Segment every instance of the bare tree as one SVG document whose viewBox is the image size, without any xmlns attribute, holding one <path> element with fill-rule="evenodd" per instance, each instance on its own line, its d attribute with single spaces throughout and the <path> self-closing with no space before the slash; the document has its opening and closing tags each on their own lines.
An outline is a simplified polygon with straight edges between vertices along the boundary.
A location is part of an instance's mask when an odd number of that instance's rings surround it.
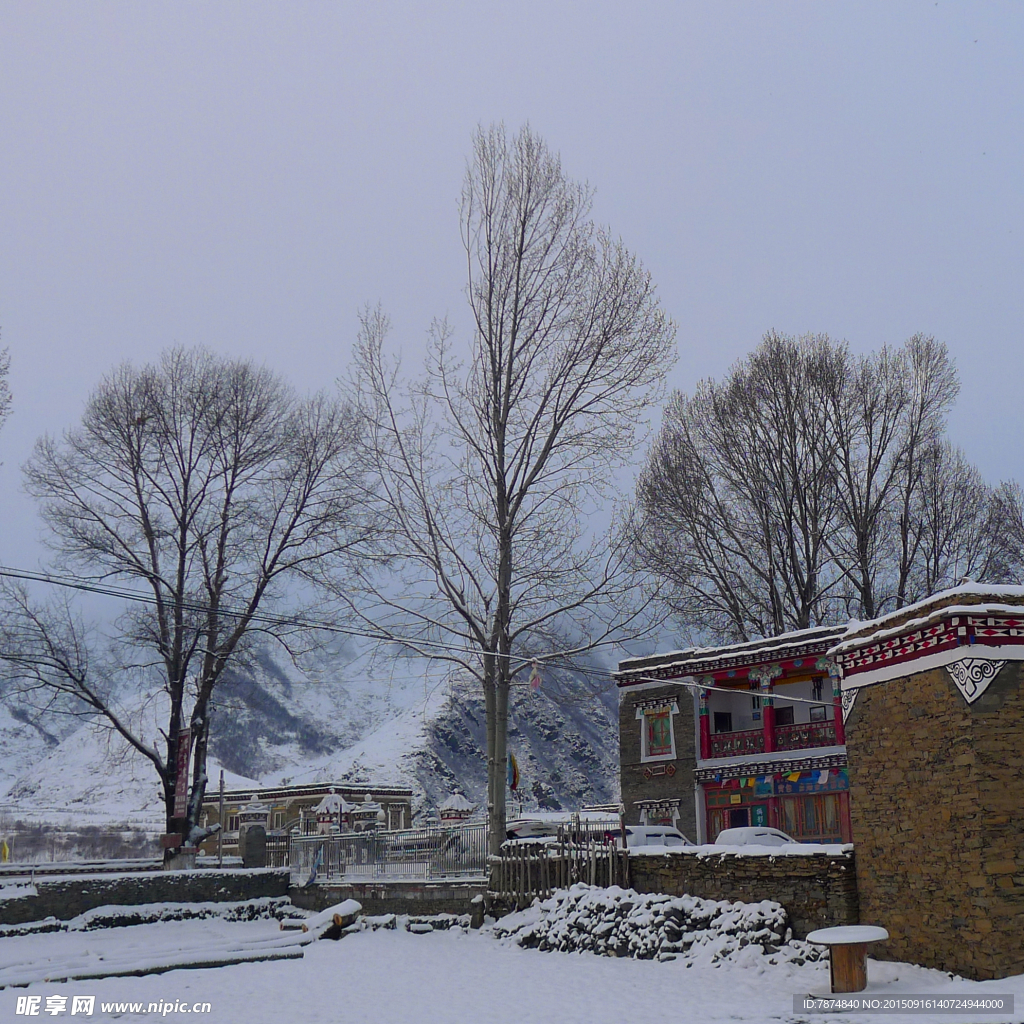
<svg viewBox="0 0 1024 1024">
<path fill-rule="evenodd" d="M 2 426 L 10 412 L 11 396 L 7 379 L 9 373 L 10 361 L 9 354 L 6 348 L 0 351 L 0 426 Z"/>
<path fill-rule="evenodd" d="M 962 452 L 947 441 L 933 446 L 923 454 L 920 484 L 912 517 L 915 555 L 907 586 L 907 596 L 910 601 L 919 600 L 934 592 L 971 580 L 1006 582 L 1013 578 L 1013 568 L 1002 561 L 1003 547 L 1000 543 L 1000 511 L 993 489 L 986 485 L 976 467 L 968 463 Z"/>
<path fill-rule="evenodd" d="M 339 557 L 366 537 L 358 511 L 363 483 L 355 456 L 360 422 L 353 407 L 319 397 L 300 401 L 274 374 L 246 362 L 224 360 L 204 352 L 172 350 L 156 365 L 138 369 L 126 363 L 105 378 L 90 398 L 80 426 L 58 439 L 43 437 L 26 467 L 28 489 L 38 499 L 60 569 L 107 582 L 140 584 L 148 604 L 132 603 L 117 622 L 119 641 L 158 667 L 169 704 L 163 749 L 138 734 L 109 698 L 109 690 L 96 678 L 78 630 L 67 617 L 57 621 L 13 595 L 2 655 L 34 688 L 42 686 L 100 715 L 153 765 L 163 785 L 168 831 L 195 842 L 205 788 L 211 697 L 225 670 L 255 633 L 269 634 L 286 643 L 297 628 L 279 616 L 296 610 L 290 585 L 320 559 Z M 176 765 L 186 723 L 191 737 L 191 783 L 186 812 L 175 811 Z M 278 610 L 274 620 L 260 612 L 270 606 Z"/>
<path fill-rule="evenodd" d="M 837 528 L 837 498 L 834 482 L 834 449 L 819 391 L 842 373 L 845 353 L 821 338 L 789 339 L 771 332 L 757 351 L 733 368 L 725 382 L 701 381 L 691 399 L 676 393 L 665 411 L 662 430 L 637 489 L 644 519 L 634 538 L 641 562 L 672 582 L 674 609 L 697 630 L 735 641 L 814 625 L 828 617 L 829 601 L 837 581 L 828 546 Z"/>
<path fill-rule="evenodd" d="M 794 340 L 771 332 L 751 356 L 737 364 L 722 382 L 702 381 L 692 397 L 674 394 L 638 490 L 643 517 L 634 542 L 640 562 L 666 580 L 673 610 L 698 634 L 734 641 L 833 620 L 840 614 L 873 617 L 968 575 L 983 575 L 993 583 L 1015 578 L 1019 564 L 1002 540 L 1018 509 L 1012 490 L 1004 487 L 1000 504 L 959 452 L 943 441 L 946 419 L 959 387 L 945 345 L 916 334 L 902 347 L 859 358 L 823 335 Z"/>
<path fill-rule="evenodd" d="M 894 480 L 890 526 L 898 546 L 894 561 L 896 578 L 893 588 L 892 607 L 900 607 L 914 599 L 911 594 L 912 580 L 920 558 L 919 549 L 923 533 L 921 490 L 924 485 L 926 466 L 931 455 L 943 442 L 947 415 L 959 392 L 958 378 L 945 346 L 930 337 L 918 334 L 910 339 L 905 346 L 909 399 L 898 454 L 899 470 Z"/>
<path fill-rule="evenodd" d="M 436 325 L 424 379 L 404 389 L 382 351 L 389 324 L 380 310 L 365 314 L 358 352 L 358 382 L 383 496 L 378 519 L 402 582 L 366 580 L 371 603 L 363 612 L 380 636 L 401 637 L 416 651 L 460 665 L 483 689 L 486 710 L 490 844 L 494 852 L 504 837 L 506 740 L 510 685 L 535 653 L 569 645 L 577 654 L 630 631 L 643 612 L 642 602 L 626 608 L 622 599 L 634 580 L 625 548 L 609 535 L 596 537 L 593 522 L 612 496 L 616 471 L 632 459 L 646 410 L 655 404 L 673 353 L 673 326 L 661 310 L 649 275 L 622 243 L 599 230 L 589 221 L 591 192 L 565 177 L 558 159 L 528 127 L 509 140 L 501 126 L 477 133 L 462 195 L 461 223 L 468 268 L 468 299 L 475 329 L 467 363 L 459 361 L 446 324 Z"/>
</svg>

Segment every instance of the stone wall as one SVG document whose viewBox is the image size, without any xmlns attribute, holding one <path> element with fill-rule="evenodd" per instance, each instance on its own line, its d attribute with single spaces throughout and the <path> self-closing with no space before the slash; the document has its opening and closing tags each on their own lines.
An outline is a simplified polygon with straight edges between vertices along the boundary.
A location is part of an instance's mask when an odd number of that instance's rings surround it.
<svg viewBox="0 0 1024 1024">
<path fill-rule="evenodd" d="M 643 688 L 627 687 L 620 691 L 619 725 L 621 798 L 626 810 L 626 822 L 634 825 L 640 823 L 640 811 L 635 802 L 641 800 L 679 800 L 678 829 L 693 841 L 697 839 L 696 814 L 694 792 L 694 768 L 697 756 L 692 695 L 687 687 L 669 682 L 664 687 Z M 641 761 L 641 722 L 636 719 L 636 702 L 659 697 L 677 701 L 679 713 L 672 717 L 676 759 L 645 763 Z"/>
<path fill-rule="evenodd" d="M 475 896 L 486 893 L 485 883 L 463 885 L 453 884 L 391 883 L 385 886 L 369 884 L 318 884 L 306 887 L 293 887 L 289 894 L 294 905 L 309 910 L 320 911 L 350 898 L 358 901 L 367 915 L 401 914 L 420 915 L 443 914 L 470 914 L 472 907 L 472 901 Z"/>
<path fill-rule="evenodd" d="M 103 906 L 129 906 L 165 902 L 234 902 L 269 896 L 288 895 L 289 869 L 268 868 L 252 870 L 157 871 L 39 879 L 33 883 L 36 892 L 0 899 L 0 924 L 20 924 L 52 917 L 62 920 L 69 920 L 88 910 Z M 23 887 L 30 879 L 8 878 L 7 885 Z"/>
<path fill-rule="evenodd" d="M 1024 799 L 1024 690 L 1021 663 L 1008 662 L 974 705 L 968 705 L 942 667 L 860 689 L 847 724 L 853 838 L 858 852 L 857 867 L 862 922 L 887 927 L 891 939 L 874 947 L 871 955 L 909 961 L 979 979 L 1003 977 L 1024 972 Z"/>
<path fill-rule="evenodd" d="M 787 911 L 796 937 L 801 938 L 816 928 L 858 923 L 857 879 L 854 855 L 850 851 L 796 855 L 712 853 L 679 853 L 631 855 L 629 868 L 631 887 L 640 892 L 756 902 L 767 899 L 781 903 Z"/>
</svg>

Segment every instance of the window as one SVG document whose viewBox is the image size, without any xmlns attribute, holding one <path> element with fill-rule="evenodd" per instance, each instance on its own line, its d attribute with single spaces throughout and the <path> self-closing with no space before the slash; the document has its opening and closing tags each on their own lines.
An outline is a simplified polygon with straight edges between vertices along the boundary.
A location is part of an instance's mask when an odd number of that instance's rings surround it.
<svg viewBox="0 0 1024 1024">
<path fill-rule="evenodd" d="M 647 724 L 648 736 L 647 751 L 650 756 L 658 756 L 671 755 L 672 749 L 671 712 L 667 709 L 660 711 L 649 713 L 645 716 Z"/>
<path fill-rule="evenodd" d="M 780 707 L 776 709 L 775 716 L 775 723 L 780 726 L 785 726 L 794 724 L 794 710 L 792 706 Z"/>
<path fill-rule="evenodd" d="M 818 701 L 822 700 L 823 696 L 823 677 L 817 677 L 813 679 L 812 686 L 812 699 Z"/>
<path fill-rule="evenodd" d="M 239 815 L 236 813 L 227 815 L 227 827 L 226 831 L 231 832 L 237 832 L 239 828 Z"/>
<path fill-rule="evenodd" d="M 810 722 L 823 722 L 827 720 L 827 707 L 823 705 L 810 708 Z"/>
<path fill-rule="evenodd" d="M 759 714 L 762 706 L 762 699 L 759 693 L 751 696 L 751 708 L 754 719 L 760 718 Z M 758 684 L 754 679 L 750 683 L 750 690 L 758 690 Z"/>
<path fill-rule="evenodd" d="M 636 704 L 636 717 L 641 723 L 641 761 L 674 759 L 676 755 L 674 739 L 673 716 L 679 712 L 676 702 L 663 700 L 655 701 L 651 700 Z"/>
<path fill-rule="evenodd" d="M 729 732 L 733 731 L 732 722 L 732 717 L 731 712 L 714 712 L 714 729 L 715 733 Z"/>
<path fill-rule="evenodd" d="M 279 829 L 283 828 L 285 823 L 285 812 L 280 810 L 274 812 L 274 828 Z"/>
</svg>

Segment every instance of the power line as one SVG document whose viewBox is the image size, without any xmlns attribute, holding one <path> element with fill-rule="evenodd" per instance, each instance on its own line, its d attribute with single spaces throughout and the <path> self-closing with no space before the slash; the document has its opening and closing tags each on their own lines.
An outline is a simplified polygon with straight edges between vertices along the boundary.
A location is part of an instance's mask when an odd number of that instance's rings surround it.
<svg viewBox="0 0 1024 1024">
<path fill-rule="evenodd" d="M 278 617 L 258 612 L 248 613 L 225 609 L 217 609 L 217 615 L 233 618 L 246 617 L 262 625 L 307 629 L 401 645 L 408 648 L 427 647 L 467 655 L 480 655 L 480 649 L 455 646 L 448 642 L 388 635 L 339 625 L 335 623 L 298 617 Z M 155 607 L 160 603 L 155 595 L 102 583 L 80 577 L 43 573 L 0 565 L 0 576 L 72 589 L 101 596 L 111 597 Z M 524 655 L 487 651 L 488 655 L 527 662 L 536 661 L 581 672 L 579 666 L 568 661 L 566 650 L 532 658 Z M 682 685 L 696 693 L 702 690 L 721 692 L 747 692 L 715 687 L 715 685 L 679 679 L 669 680 L 639 675 L 634 681 Z M 206 614 L 212 610 L 208 604 L 191 601 L 180 601 L 181 610 Z M 820 706 L 823 702 L 774 692 L 772 696 L 778 700 Z M 619 674 L 593 665 L 585 670 L 588 675 L 616 680 Z M 596 643 L 587 649 L 615 644 L 614 639 Z M 750 691 L 750 696 L 759 696 L 758 692 Z"/>
</svg>

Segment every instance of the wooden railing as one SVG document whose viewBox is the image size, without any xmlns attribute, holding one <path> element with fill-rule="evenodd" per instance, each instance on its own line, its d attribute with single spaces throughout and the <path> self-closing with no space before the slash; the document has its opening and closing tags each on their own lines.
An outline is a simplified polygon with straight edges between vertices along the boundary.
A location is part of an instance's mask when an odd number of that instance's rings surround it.
<svg viewBox="0 0 1024 1024">
<path fill-rule="evenodd" d="M 829 721 L 776 726 L 774 730 L 774 750 L 781 751 L 831 746 L 836 744 L 835 721 Z M 762 729 L 711 734 L 710 739 L 710 758 L 718 758 L 761 753 L 765 751 L 764 733 Z"/>
<path fill-rule="evenodd" d="M 805 723 L 783 726 L 775 726 L 775 746 L 777 750 L 794 750 L 835 745 L 836 741 L 835 724 L 831 719 L 823 722 Z"/>
<path fill-rule="evenodd" d="M 763 752 L 765 748 L 763 729 L 717 733 L 710 735 L 710 754 L 712 758 L 733 756 Z"/>
</svg>

